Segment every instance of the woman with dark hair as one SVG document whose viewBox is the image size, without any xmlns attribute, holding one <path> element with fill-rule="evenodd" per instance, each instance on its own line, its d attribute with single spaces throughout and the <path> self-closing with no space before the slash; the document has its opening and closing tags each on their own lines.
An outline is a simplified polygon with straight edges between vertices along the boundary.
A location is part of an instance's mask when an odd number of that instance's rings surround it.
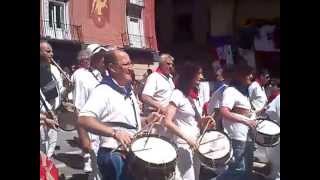
<svg viewBox="0 0 320 180">
<path fill-rule="evenodd" d="M 250 179 L 250 175 L 253 163 L 253 143 L 250 135 L 249 137 L 250 129 L 256 127 L 256 121 L 252 118 L 250 102 L 248 96 L 248 87 L 251 82 L 252 70 L 253 69 L 246 65 L 239 65 L 235 67 L 234 71 L 231 75 L 233 80 L 229 83 L 229 87 L 226 88 L 223 92 L 222 99 L 220 107 L 220 113 L 223 119 L 223 128 L 227 133 L 231 140 L 233 151 L 234 160 L 230 162 L 228 169 L 223 173 L 217 177 L 217 180 L 246 180 Z"/>
<path fill-rule="evenodd" d="M 169 105 L 167 107 L 167 113 L 165 119 L 164 118 L 165 125 L 170 131 L 173 135 L 173 139 L 177 145 L 178 148 L 177 153 L 178 154 L 177 158 L 176 179 L 199 180 L 200 162 L 197 158 L 193 156 L 192 150 L 197 148 L 197 138 L 200 134 L 200 130 L 198 127 L 198 121 L 210 121 L 214 122 L 213 117 L 201 117 L 201 107 L 199 107 L 197 98 L 195 98 L 196 94 L 195 89 L 199 83 L 202 76 L 202 71 L 201 67 L 191 63 L 186 63 L 181 69 L 179 73 L 179 77 L 176 88 L 173 92 L 169 101 Z"/>
</svg>

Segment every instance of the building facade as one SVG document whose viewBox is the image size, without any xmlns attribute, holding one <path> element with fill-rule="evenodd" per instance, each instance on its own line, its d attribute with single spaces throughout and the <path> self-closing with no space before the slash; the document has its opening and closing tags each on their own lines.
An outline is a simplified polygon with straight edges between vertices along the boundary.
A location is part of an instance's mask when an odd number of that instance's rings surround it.
<svg viewBox="0 0 320 180">
<path fill-rule="evenodd" d="M 154 0 L 40 0 L 41 7 L 40 22 L 40 27 L 41 37 L 46 39 L 52 44 L 56 60 L 63 66 L 69 66 L 76 63 L 76 53 L 87 44 L 96 43 L 103 45 L 115 45 L 126 50 L 135 64 L 135 71 L 138 78 L 143 74 L 145 70 L 157 60 L 158 54 L 157 40 L 155 30 L 154 12 L 155 4 Z"/>
</svg>

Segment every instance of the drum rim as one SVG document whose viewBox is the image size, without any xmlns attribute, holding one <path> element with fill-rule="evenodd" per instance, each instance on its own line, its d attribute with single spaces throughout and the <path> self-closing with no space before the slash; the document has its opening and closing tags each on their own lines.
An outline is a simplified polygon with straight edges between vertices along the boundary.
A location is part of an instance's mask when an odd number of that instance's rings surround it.
<svg viewBox="0 0 320 180">
<path fill-rule="evenodd" d="M 280 130 L 280 124 L 279 123 L 274 121 L 270 119 L 266 119 L 262 120 L 260 123 L 259 122 L 257 126 L 263 122 L 264 121 L 270 121 L 272 123 L 276 124 L 279 128 Z M 275 136 L 280 135 L 280 132 L 276 134 L 272 135 L 261 132 L 256 129 L 257 133 L 264 135 L 271 136 Z"/>
<path fill-rule="evenodd" d="M 224 156 L 220 158 L 216 159 L 214 159 L 214 161 L 218 161 L 223 160 L 226 156 L 230 154 L 231 151 L 233 151 L 231 140 L 231 139 L 225 132 L 217 131 L 219 130 L 209 129 L 208 131 L 207 129 L 205 133 L 212 131 L 216 131 L 220 133 L 225 135 L 229 141 L 230 149 L 230 151 Z M 198 149 L 197 147 L 196 152 L 202 156 L 206 159 L 208 159 L 213 160 L 203 155 L 202 154 L 199 150 L 199 147 Z"/>
<path fill-rule="evenodd" d="M 255 143 L 263 147 L 273 147 L 277 146 L 280 142 L 280 136 L 279 139 L 274 143 L 270 145 L 266 145 L 261 143 L 257 141 L 255 141 Z M 280 134 L 279 133 L 279 135 L 280 135 Z M 273 136 L 273 135 L 272 134 L 272 136 Z"/>
<path fill-rule="evenodd" d="M 56 112 L 58 111 L 62 111 L 59 113 L 57 113 L 57 117 L 59 125 L 64 123 L 63 122 L 59 117 L 60 117 L 60 113 L 63 113 L 65 111 L 69 113 L 71 113 L 75 114 L 75 120 L 74 127 L 69 129 L 64 128 L 64 126 L 59 126 L 59 130 L 60 129 L 64 131 L 70 132 L 76 130 L 76 126 L 77 116 L 75 112 L 68 111 L 64 106 L 62 103 L 56 110 Z"/>
<path fill-rule="evenodd" d="M 174 166 L 178 155 L 177 150 L 177 145 L 173 143 L 170 139 L 164 136 L 159 135 L 155 134 L 150 134 L 148 135 L 140 135 L 135 138 L 131 143 L 129 148 L 130 152 L 134 158 L 139 160 L 143 162 L 152 167 L 159 168 L 173 166 L 170 164 L 175 163 L 173 164 Z M 174 149 L 176 152 L 176 156 L 172 161 L 160 164 L 159 164 L 148 162 L 142 159 L 135 155 L 133 151 L 132 150 L 131 145 L 137 140 L 144 137 L 148 137 L 146 136 L 159 138 L 167 142 L 172 145 Z"/>
</svg>

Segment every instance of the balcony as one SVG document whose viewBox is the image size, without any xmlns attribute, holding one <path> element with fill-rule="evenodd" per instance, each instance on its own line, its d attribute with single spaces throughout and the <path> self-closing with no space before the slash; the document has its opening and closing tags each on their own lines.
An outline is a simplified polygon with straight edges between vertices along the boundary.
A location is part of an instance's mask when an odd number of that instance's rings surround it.
<svg viewBox="0 0 320 180">
<path fill-rule="evenodd" d="M 128 0 L 129 4 L 136 5 L 137 6 L 144 7 L 144 0 Z"/>
<path fill-rule="evenodd" d="M 155 49 L 155 47 L 153 47 L 154 42 L 153 44 L 154 39 L 153 37 L 149 37 L 145 36 L 132 34 L 122 33 L 122 38 L 123 46 L 126 47 L 136 48 L 149 49 Z"/>
<path fill-rule="evenodd" d="M 61 23 L 52 22 L 48 20 L 40 20 L 40 29 L 41 37 L 48 37 L 52 39 L 64 40 L 77 41 L 81 42 L 83 41 L 82 36 L 82 27 L 77 25 L 73 25 Z"/>
</svg>

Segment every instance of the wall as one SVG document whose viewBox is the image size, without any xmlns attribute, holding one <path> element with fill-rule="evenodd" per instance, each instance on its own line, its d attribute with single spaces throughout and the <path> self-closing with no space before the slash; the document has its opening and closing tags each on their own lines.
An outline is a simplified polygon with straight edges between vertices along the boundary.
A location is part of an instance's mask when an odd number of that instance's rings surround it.
<svg viewBox="0 0 320 180">
<path fill-rule="evenodd" d="M 236 22 L 237 26 L 242 23 L 248 18 L 257 18 L 270 19 L 276 17 L 280 17 L 280 0 L 238 0 L 236 15 Z M 233 9 L 235 5 L 235 0 L 212 0 L 210 4 L 211 8 L 210 9 L 211 29 L 210 34 L 213 36 L 225 35 L 232 34 L 233 28 Z"/>
<path fill-rule="evenodd" d="M 239 0 L 238 6 L 237 17 L 237 24 L 238 24 L 242 23 L 245 19 L 250 18 L 254 18 L 271 19 L 275 17 L 280 17 L 280 0 Z"/>
<path fill-rule="evenodd" d="M 155 0 L 144 0 L 144 4 L 145 6 L 143 10 L 142 11 L 142 15 L 144 23 L 144 32 L 146 37 L 150 37 L 152 38 L 149 43 L 148 39 L 147 41 L 147 47 L 152 47 L 152 49 L 157 50 L 158 50 L 157 40 L 155 28 Z"/>
<path fill-rule="evenodd" d="M 228 35 L 232 34 L 232 28 L 233 30 L 232 22 L 233 14 L 234 0 L 215 0 L 211 2 L 210 15 L 211 26 L 210 29 L 210 35 L 213 36 L 219 36 Z M 243 0 L 238 0 L 241 1 Z"/>
<path fill-rule="evenodd" d="M 80 0 L 69 0 L 70 6 L 69 13 L 70 19 L 70 23 L 73 24 L 82 25 L 83 39 L 85 43 L 92 43 L 109 44 L 113 44 L 117 46 L 122 46 L 122 38 L 121 34 L 126 32 L 126 26 L 125 22 L 126 16 L 125 17 L 126 11 L 126 0 L 107 0 L 108 4 L 108 7 L 102 10 L 101 16 L 98 16 L 94 13 L 90 14 L 91 8 L 90 9 L 92 0 L 81 0 L 81 3 L 79 2 Z M 100 18 L 105 20 L 99 21 L 94 21 L 94 20 Z M 98 22 L 105 22 L 103 23 L 96 23 Z"/>
</svg>

